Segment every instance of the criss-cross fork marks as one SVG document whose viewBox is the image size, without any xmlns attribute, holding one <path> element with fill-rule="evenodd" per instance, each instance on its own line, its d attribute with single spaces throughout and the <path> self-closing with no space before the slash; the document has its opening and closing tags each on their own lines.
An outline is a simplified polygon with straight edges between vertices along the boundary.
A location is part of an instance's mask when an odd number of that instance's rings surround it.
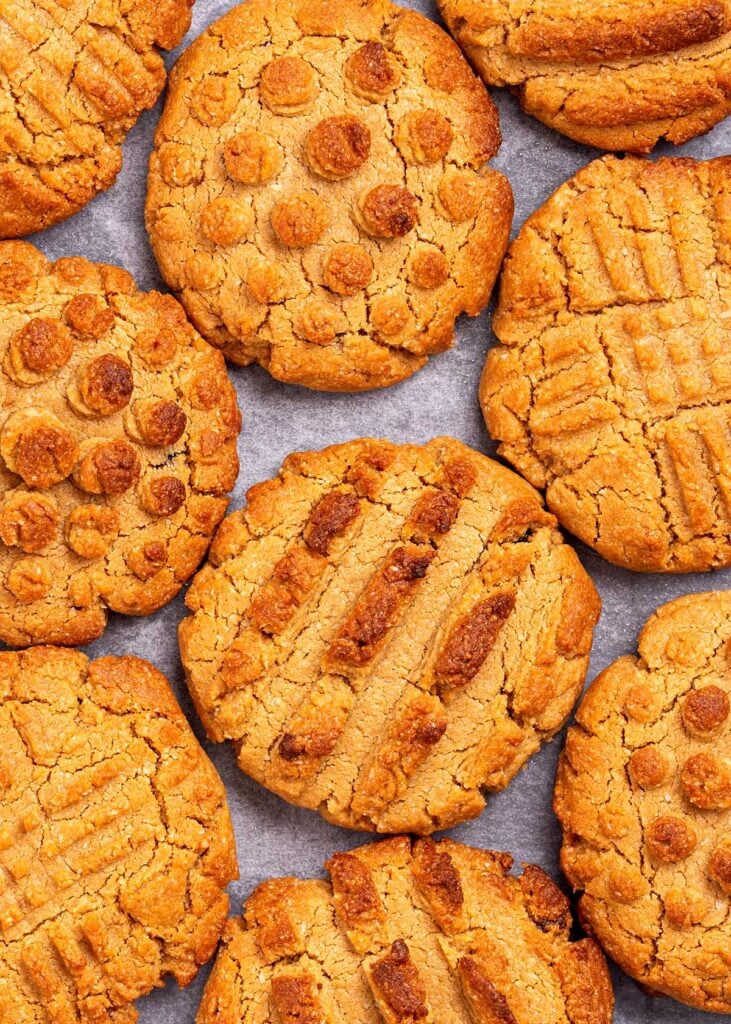
<svg viewBox="0 0 731 1024">
<path fill-rule="evenodd" d="M 592 940 L 569 943 L 570 914 L 567 899 L 540 869 L 529 865 L 520 878 L 510 877 L 510 856 L 471 849 L 447 840 L 437 843 L 400 837 L 334 856 L 327 864 L 331 883 L 284 878 L 263 883 L 248 900 L 242 921 L 231 921 L 199 1011 L 198 1024 L 211 1024 L 230 1019 L 252 1024 L 274 1012 L 284 1024 L 300 1021 L 337 1024 L 358 1020 L 362 1024 L 413 1024 L 449 1021 L 455 1024 L 585 1024 L 603 1024 L 611 1019 L 612 999 L 606 964 Z"/>
<path fill-rule="evenodd" d="M 252 490 L 247 509 L 227 519 L 212 549 L 212 563 L 196 579 L 187 599 L 194 615 L 181 624 L 181 648 L 191 690 L 210 736 L 235 741 L 242 769 L 284 797 L 353 827 L 427 832 L 478 813 L 485 804 L 480 788 L 501 789 L 542 741 L 559 728 L 581 686 L 598 606 L 596 595 L 573 553 L 561 543 L 554 521 L 522 481 L 458 443 L 442 439 L 421 449 L 365 440 L 289 459 L 278 478 Z"/>
</svg>

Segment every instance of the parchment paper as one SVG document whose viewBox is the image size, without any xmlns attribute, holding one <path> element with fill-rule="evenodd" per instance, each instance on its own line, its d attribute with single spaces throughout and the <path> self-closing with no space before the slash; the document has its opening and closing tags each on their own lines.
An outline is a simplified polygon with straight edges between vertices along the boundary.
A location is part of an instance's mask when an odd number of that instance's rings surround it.
<svg viewBox="0 0 731 1024">
<path fill-rule="evenodd" d="M 494 452 L 477 404 L 477 385 L 486 350 L 493 342 L 489 311 L 475 320 L 460 320 L 455 349 L 435 359 L 412 379 L 389 389 L 354 396 L 320 394 L 275 382 L 260 368 L 231 369 L 245 419 L 239 446 L 242 467 L 230 509 L 240 507 L 247 487 L 274 474 L 287 453 L 364 436 L 384 436 L 398 442 L 422 442 L 440 434 L 450 434 L 486 453 Z M 205 744 L 226 784 L 236 832 L 241 880 L 231 886 L 232 913 L 237 913 L 252 888 L 267 877 L 288 874 L 315 877 L 330 853 L 371 840 L 369 836 L 329 826 L 314 813 L 292 807 L 245 777 L 237 768 L 230 748 Z M 51 258 L 76 254 L 125 266 L 143 288 L 163 287 L 144 229 L 143 212 L 147 163 L 160 106 L 142 118 L 126 142 L 124 168 L 115 186 L 71 220 L 31 239 Z M 556 761 L 563 739 L 562 735 L 536 756 L 505 792 L 491 799 L 482 817 L 451 832 L 455 838 L 474 845 L 512 852 L 517 862 L 534 861 L 559 879 L 557 861 L 560 839 L 551 804 Z M 576 542 L 582 560 L 599 587 L 605 608 L 596 634 L 589 680 L 620 655 L 634 651 L 637 632 L 657 606 L 684 593 L 731 588 L 731 570 L 676 577 L 644 576 L 615 568 Z M 504 141 L 495 165 L 510 177 L 517 202 L 513 232 L 561 183 L 599 153 L 563 138 L 522 113 L 514 98 L 497 90 Z M 90 655 L 133 653 L 153 661 L 170 679 L 200 739 L 204 739 L 187 694 L 179 661 L 175 630 L 184 610 L 182 596 L 155 615 L 141 620 L 112 615 L 106 635 L 87 650 Z M 616 1024 L 720 1024 L 724 1016 L 695 1012 L 670 999 L 645 997 L 631 980 L 615 970 Z M 139 1002 L 141 1024 L 193 1024 L 207 970 L 185 992 L 172 983 Z M 731 153 L 731 118 L 708 135 L 681 148 L 660 147 L 655 155 L 672 152 L 702 158 Z M 196 0 L 193 27 L 184 45 L 233 5 L 232 0 Z M 436 4 L 427 0 L 401 1 L 437 19 Z"/>
</svg>

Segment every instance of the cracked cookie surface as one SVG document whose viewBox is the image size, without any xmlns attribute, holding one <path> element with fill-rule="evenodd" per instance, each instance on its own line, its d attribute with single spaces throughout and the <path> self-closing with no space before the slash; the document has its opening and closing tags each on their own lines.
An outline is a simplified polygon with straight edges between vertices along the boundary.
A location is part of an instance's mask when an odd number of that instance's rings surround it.
<svg viewBox="0 0 731 1024">
<path fill-rule="evenodd" d="M 122 141 L 143 110 L 152 107 L 163 87 L 166 73 L 157 47 L 175 48 L 189 27 L 192 0 L 93 3 L 88 0 L 5 0 L 0 7 L 0 238 L 19 237 L 47 227 L 77 212 L 101 191 L 111 187 L 122 165 Z"/>
<path fill-rule="evenodd" d="M 345 0 L 336 4 L 313 0 L 248 0 L 214 23 L 183 55 L 173 72 L 150 166 L 146 219 L 153 247 L 165 279 L 178 294 L 200 332 L 237 364 L 260 363 L 277 379 L 323 390 L 355 391 L 386 386 L 408 377 L 452 343 L 456 317 L 463 312 L 476 316 L 488 301 L 507 243 L 514 204 L 508 181 L 485 164 L 500 147 L 498 113 L 449 36 L 421 15 L 383 0 Z"/>
<path fill-rule="evenodd" d="M 193 614 L 179 626 L 181 652 L 191 693 L 210 738 L 233 741 L 242 770 L 291 802 L 314 809 L 336 824 L 364 830 L 430 832 L 478 815 L 486 804 L 481 790 L 502 790 L 529 757 L 562 726 L 581 690 L 600 602 L 591 582 L 534 491 L 510 471 L 456 441 L 442 437 L 422 447 L 366 439 L 288 457 L 277 478 L 251 488 L 246 507 L 225 519 L 211 548 L 209 564 L 196 576 L 185 601 Z"/>
<path fill-rule="evenodd" d="M 647 622 L 638 640 L 639 657 L 621 657 L 591 684 L 579 708 L 576 725 L 570 729 L 558 771 L 554 805 L 564 830 L 562 867 L 575 889 L 581 892 L 579 915 L 612 958 L 641 984 L 703 1010 L 731 1013 L 731 992 L 729 988 L 731 862 L 731 736 L 729 717 L 731 688 L 731 592 L 711 592 L 681 598 L 661 607 Z"/>
<path fill-rule="evenodd" d="M 638 571 L 685 572 L 731 565 L 731 351 L 727 340 L 731 308 L 731 160 L 662 159 L 655 163 L 638 158 L 604 157 L 581 170 L 528 219 L 508 253 L 493 327 L 501 343 L 489 352 L 479 394 L 488 427 L 501 452 L 533 485 L 545 489 L 547 504 L 566 528 L 613 563 Z"/>
<path fill-rule="evenodd" d="M 238 470 L 236 443 L 241 419 L 222 356 L 195 333 L 179 304 L 168 295 L 138 292 L 130 275 L 117 267 L 93 264 L 81 258 L 63 258 L 52 264 L 29 242 L 0 242 L 0 640 L 15 647 L 44 642 L 76 645 L 89 642 L 104 631 L 107 608 L 127 614 L 150 614 L 171 599 L 198 565 L 225 510 Z"/>
<path fill-rule="evenodd" d="M 138 1017 L 133 1002 L 173 975 L 181 986 L 189 983 L 214 951 L 228 914 L 227 884 L 237 876 L 234 840 L 223 785 L 195 738 L 165 678 L 149 663 L 132 657 L 88 659 L 79 652 L 48 646 L 0 656 L 0 1019 L 17 1024 L 134 1023 Z"/>
<path fill-rule="evenodd" d="M 470 60 L 488 84 L 513 88 L 526 111 L 574 140 L 604 149 L 647 153 L 663 138 L 678 145 L 710 129 L 731 112 L 731 5 L 728 0 L 603 0 L 589 5 L 579 0 L 438 0 L 443 17 Z"/>
<path fill-rule="evenodd" d="M 280 1021 L 355 1022 L 361 1024 L 413 1024 L 448 1021 L 452 1024 L 611 1024 L 613 997 L 607 964 L 591 938 L 570 942 L 571 914 L 567 898 L 540 868 L 526 864 L 520 878 L 509 874 L 513 861 L 509 855 L 471 848 L 450 840 L 410 839 L 401 836 L 332 856 L 326 865 L 331 881 L 280 878 L 265 882 L 249 896 L 242 919 L 230 920 L 197 1017 L 198 1024 L 251 1023 L 269 1020 L 273 1010 Z"/>
</svg>

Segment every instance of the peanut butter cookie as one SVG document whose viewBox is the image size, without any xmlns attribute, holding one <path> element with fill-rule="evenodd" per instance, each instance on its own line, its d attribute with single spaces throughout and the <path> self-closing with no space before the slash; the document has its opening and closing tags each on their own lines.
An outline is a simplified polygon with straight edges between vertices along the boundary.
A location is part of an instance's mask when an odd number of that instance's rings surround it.
<svg viewBox="0 0 731 1024">
<path fill-rule="evenodd" d="M 185 53 L 173 72 L 151 162 L 146 212 L 148 229 L 162 272 L 202 334 L 238 364 L 260 363 L 277 379 L 323 390 L 355 391 L 386 386 L 412 375 L 433 354 L 451 347 L 457 315 L 477 315 L 487 302 L 507 244 L 513 206 L 508 180 L 485 165 L 500 145 L 497 111 L 452 41 L 433 22 L 384 0 L 248 0 L 214 23 Z"/>
<path fill-rule="evenodd" d="M 510 875 L 511 856 L 468 847 L 446 839 L 439 842 L 398 837 L 332 856 L 327 865 L 331 882 L 282 878 L 264 882 L 247 900 L 243 919 L 230 920 L 197 1017 L 198 1024 L 253 1023 L 275 1018 L 284 1022 L 346 1021 L 361 1024 L 418 1024 L 432 1022 L 468 1024 L 611 1024 L 613 995 L 607 964 L 593 939 L 570 941 L 571 914 L 567 898 L 540 868 L 527 864 L 520 878 Z"/>
<path fill-rule="evenodd" d="M 107 608 L 127 614 L 149 614 L 170 600 L 199 563 L 227 507 L 226 493 L 233 487 L 239 466 L 235 447 L 241 419 L 222 356 L 197 336 L 175 299 L 156 293 L 140 293 L 125 270 L 67 257 L 52 264 L 28 242 L 0 242 L 0 640 L 14 646 L 47 642 L 76 645 L 88 642 L 104 632 Z"/>
<path fill-rule="evenodd" d="M 237 876 L 234 840 L 223 785 L 196 740 L 164 677 L 151 665 L 134 657 L 105 657 L 92 662 L 79 652 L 40 646 L 20 653 L 0 653 L 0 1017 L 8 1024 L 95 1022 L 131 1024 L 138 1019 L 132 1002 L 174 976 L 180 985 L 188 984 L 213 953 L 229 912 L 225 886 Z"/>
<path fill-rule="evenodd" d="M 100 192 L 110 187 L 122 166 L 122 141 L 142 111 L 153 106 L 165 83 L 165 69 L 157 47 L 175 48 L 190 25 L 191 0 L 171 0 L 100 4 L 85 0 L 11 0 L 2 4 L 0 38 L 0 238 L 19 237 L 47 227 L 77 212 Z"/>
<path fill-rule="evenodd" d="M 564 526 L 610 561 L 636 571 L 680 572 L 731 565 L 731 350 L 727 339 L 731 314 L 731 160 L 664 159 L 654 163 L 638 158 L 604 157 L 581 170 L 529 218 L 509 250 L 493 329 L 502 343 L 489 353 L 481 385 L 481 401 L 489 430 L 501 444 L 499 450 L 533 485 L 546 489 L 547 504 Z"/>
<path fill-rule="evenodd" d="M 246 507 L 224 520 L 211 549 L 210 562 L 196 577 L 185 602 L 194 614 L 180 624 L 180 644 L 191 692 L 210 738 L 235 742 L 240 768 L 287 800 L 319 811 L 328 820 L 355 829 L 428 833 L 478 815 L 486 804 L 481 790 L 502 790 L 538 747 L 562 726 L 581 690 L 600 604 L 594 587 L 532 488 L 506 469 L 456 441 L 444 437 L 421 447 L 365 439 L 287 458 L 277 478 L 253 487 Z"/>
<path fill-rule="evenodd" d="M 603 0 L 589 4 L 581 0 L 439 0 L 440 11 L 460 44 L 487 84 L 512 87 L 527 112 L 576 141 L 604 149 L 649 152 L 660 139 L 680 144 L 707 130 L 731 113 L 731 3 L 727 0 Z"/>
<path fill-rule="evenodd" d="M 728 979 L 731 954 L 731 728 L 731 591 L 691 595 L 664 605 L 650 618 L 639 637 L 639 657 L 621 657 L 593 682 L 582 701 L 560 762 L 554 804 L 564 829 L 562 867 L 575 889 L 581 892 L 580 915 L 608 953 L 624 970 L 644 985 L 702 1010 L 731 1013 Z"/>
</svg>

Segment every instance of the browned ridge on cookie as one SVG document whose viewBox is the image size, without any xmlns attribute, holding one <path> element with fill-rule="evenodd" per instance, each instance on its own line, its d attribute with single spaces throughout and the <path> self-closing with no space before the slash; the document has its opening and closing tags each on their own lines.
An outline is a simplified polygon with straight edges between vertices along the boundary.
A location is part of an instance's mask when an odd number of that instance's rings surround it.
<svg viewBox="0 0 731 1024">
<path fill-rule="evenodd" d="M 116 2 L 102 5 L 85 0 L 0 0 L 0 238 L 18 237 L 45 228 L 77 212 L 99 192 L 111 187 L 122 165 L 122 141 L 142 111 L 153 106 L 165 82 L 165 69 L 157 48 L 177 46 L 190 25 L 192 0 L 138 0 L 133 4 Z"/>
<path fill-rule="evenodd" d="M 731 160 L 662 159 L 654 163 L 638 158 L 606 157 L 581 170 L 526 221 L 507 257 L 493 329 L 502 343 L 489 353 L 481 385 L 481 401 L 490 433 L 501 443 L 499 450 L 533 485 L 546 489 L 547 504 L 564 526 L 612 562 L 634 570 L 670 572 L 697 571 L 731 564 L 731 348 L 728 341 L 731 318 Z"/>
<path fill-rule="evenodd" d="M 197 567 L 226 508 L 238 471 L 236 444 L 241 419 L 222 356 L 195 333 L 177 302 L 168 295 L 139 292 L 129 274 L 117 267 L 94 264 L 76 257 L 51 262 L 28 242 L 0 242 L 0 640 L 15 647 L 44 642 L 76 645 L 89 642 L 104 631 L 107 608 L 127 614 L 146 615 L 168 602 Z"/>
<path fill-rule="evenodd" d="M 568 878 L 580 895 L 579 912 L 587 927 L 613 959 L 642 985 L 704 1010 L 731 1014 L 729 971 L 731 943 L 731 720 L 731 591 L 689 595 L 662 606 L 645 624 L 638 641 L 639 657 L 621 657 L 591 684 L 579 708 L 576 725 L 569 730 L 557 777 L 554 806 L 564 829 L 562 864 Z"/>
<path fill-rule="evenodd" d="M 87 659 L 82 653 L 39 646 L 21 653 L 0 653 L 0 1020 L 11 1024 L 135 1024 L 134 1000 L 162 984 L 168 974 L 185 986 L 213 954 L 229 911 L 225 885 L 237 876 L 234 840 L 223 785 L 192 733 L 165 678 L 148 663 L 132 657 Z"/>
<path fill-rule="evenodd" d="M 593 939 L 570 942 L 571 915 L 567 898 L 540 868 L 526 864 L 521 877 L 510 876 L 511 856 L 472 848 L 454 842 L 398 837 L 334 855 L 327 864 L 331 882 L 282 878 L 264 882 L 247 900 L 243 919 L 230 920 L 197 1017 L 197 1024 L 254 1024 L 275 1017 L 284 1024 L 551 1024 L 610 1024 L 614 999 L 606 963 Z"/>
<path fill-rule="evenodd" d="M 438 0 L 441 12 L 460 45 L 488 84 L 513 87 L 526 111 L 576 141 L 606 149 L 648 153 L 660 139 L 680 144 L 706 131 L 731 113 L 731 5 L 728 0 L 601 0 L 595 3 L 572 0 Z"/>
<path fill-rule="evenodd" d="M 218 20 L 187 50 L 174 69 L 150 167 L 146 216 L 152 244 L 166 281 L 178 294 L 200 332 L 237 364 L 260 363 L 277 379 L 323 390 L 354 391 L 387 386 L 409 376 L 453 343 L 455 319 L 464 312 L 475 317 L 488 301 L 508 240 L 514 202 L 507 178 L 486 166 L 501 144 L 497 110 L 451 39 L 429 19 L 385 0 L 247 0 Z"/>
<path fill-rule="evenodd" d="M 367 439 L 288 457 L 278 477 L 251 489 L 246 508 L 225 519 L 211 548 L 209 564 L 197 575 L 185 599 L 193 614 L 180 625 L 181 653 L 192 695 L 210 738 L 234 741 L 241 769 L 291 802 L 314 809 L 338 824 L 360 829 L 427 833 L 477 815 L 486 804 L 481 789 L 501 790 L 538 748 L 562 726 L 581 690 L 600 604 L 593 585 L 532 488 L 506 469 L 456 441 L 442 438 L 420 447 Z"/>
</svg>

